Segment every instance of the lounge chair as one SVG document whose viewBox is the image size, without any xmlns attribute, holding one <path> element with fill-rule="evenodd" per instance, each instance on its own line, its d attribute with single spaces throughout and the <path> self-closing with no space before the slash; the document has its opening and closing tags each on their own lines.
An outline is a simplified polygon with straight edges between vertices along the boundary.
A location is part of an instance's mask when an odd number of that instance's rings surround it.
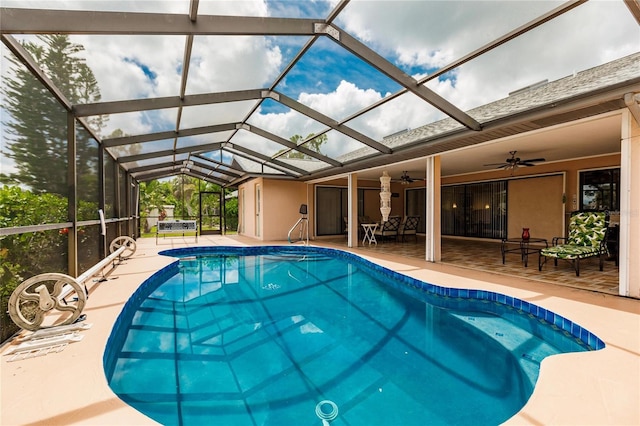
<svg viewBox="0 0 640 426">
<path fill-rule="evenodd" d="M 604 259 L 607 254 L 606 239 L 609 217 L 605 212 L 587 211 L 573 212 L 570 218 L 568 237 L 555 237 L 553 238 L 551 247 L 541 249 L 539 255 L 539 271 L 541 271 L 548 258 L 554 258 L 554 263 L 557 267 L 557 260 L 562 259 L 571 262 L 575 270 L 577 276 L 579 276 L 580 270 L 580 259 L 599 256 L 599 270 L 603 270 Z"/>
<path fill-rule="evenodd" d="M 398 232 L 401 220 L 400 216 L 389 216 L 388 220 L 382 223 L 375 232 L 376 239 L 379 237 L 383 243 L 385 238 L 386 237 L 392 237 L 397 241 Z"/>
<path fill-rule="evenodd" d="M 398 234 L 402 237 L 400 241 L 404 242 L 407 235 L 414 236 L 417 242 L 417 228 L 420 220 L 420 216 L 406 216 L 399 228 Z"/>
</svg>

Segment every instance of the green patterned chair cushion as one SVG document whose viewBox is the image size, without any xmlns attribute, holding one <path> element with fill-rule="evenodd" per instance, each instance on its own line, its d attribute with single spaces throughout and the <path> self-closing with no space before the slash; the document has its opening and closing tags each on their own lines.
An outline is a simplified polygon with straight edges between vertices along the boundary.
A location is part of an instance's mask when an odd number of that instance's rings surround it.
<svg viewBox="0 0 640 426">
<path fill-rule="evenodd" d="M 599 255 L 601 250 L 602 244 L 606 235 L 607 225 L 607 216 L 605 212 L 580 212 L 571 216 L 569 227 L 569 232 L 566 244 L 557 245 L 547 248 L 541 250 L 540 254 L 543 256 L 562 259 L 580 259 Z"/>
<path fill-rule="evenodd" d="M 564 244 L 562 245 L 554 246 L 547 248 L 541 250 L 541 255 L 554 258 L 565 259 L 580 259 L 595 256 L 599 254 L 599 247 L 584 246 L 580 246 L 568 244 Z"/>
<path fill-rule="evenodd" d="M 572 245 L 583 246 L 599 247 L 606 234 L 607 226 L 606 214 L 603 212 L 581 212 L 572 216 L 570 222 L 567 243 Z"/>
</svg>

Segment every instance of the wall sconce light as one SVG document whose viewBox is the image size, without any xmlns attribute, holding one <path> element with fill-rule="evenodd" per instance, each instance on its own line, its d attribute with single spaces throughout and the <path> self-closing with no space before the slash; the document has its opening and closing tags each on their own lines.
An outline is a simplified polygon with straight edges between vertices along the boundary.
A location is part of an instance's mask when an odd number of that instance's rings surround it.
<svg viewBox="0 0 640 426">
<path fill-rule="evenodd" d="M 490 209 L 490 205 L 488 204 L 486 204 L 485 207 L 485 209 Z"/>
<path fill-rule="evenodd" d="M 452 205 L 453 210 L 454 209 L 457 209 L 458 205 L 457 207 L 457 203 L 454 202 Z"/>
</svg>

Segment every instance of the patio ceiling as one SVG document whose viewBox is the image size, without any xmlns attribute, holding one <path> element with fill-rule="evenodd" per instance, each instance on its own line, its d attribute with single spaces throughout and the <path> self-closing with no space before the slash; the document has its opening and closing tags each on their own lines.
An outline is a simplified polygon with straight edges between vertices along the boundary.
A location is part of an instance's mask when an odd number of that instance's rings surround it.
<svg viewBox="0 0 640 426">
<path fill-rule="evenodd" d="M 535 156 L 587 156 L 616 150 L 620 132 L 611 119 L 598 122 L 585 118 L 624 108 L 624 95 L 640 84 L 640 75 L 615 80 L 608 86 L 586 87 L 487 116 L 480 107 L 522 94 L 516 90 L 540 80 L 540 75 L 551 81 L 640 51 L 639 0 L 606 2 L 607 14 L 602 14 L 603 3 L 583 0 L 564 2 L 375 2 L 343 0 L 338 2 L 216 2 L 203 0 L 128 2 L 70 1 L 68 10 L 55 10 L 57 2 L 28 3 L 6 0 L 0 10 L 0 30 L 4 46 L 38 77 L 58 99 L 136 180 L 145 181 L 184 173 L 226 186 L 234 186 L 250 177 L 263 175 L 287 179 L 312 180 L 398 163 L 404 171 L 417 158 L 443 152 L 443 175 L 470 172 L 484 162 L 500 161 L 514 148 Z M 90 104 L 72 104 L 63 88 L 54 85 L 44 68 L 22 47 L 21 41 L 39 42 L 35 35 L 68 34 L 72 42 L 84 45 L 84 57 L 96 74 L 104 101 Z M 560 49 L 594 49 L 590 46 L 562 46 L 562 37 L 580 28 L 585 33 L 613 25 L 623 33 L 614 55 L 591 55 L 593 62 L 575 62 L 539 52 L 516 54 L 540 44 L 558 43 Z M 574 131 L 583 141 L 579 147 L 553 153 L 555 138 L 538 130 L 549 128 L 562 133 L 561 123 L 584 119 Z M 106 116 L 111 124 L 104 129 L 91 128 L 91 117 Z M 426 136 L 412 130 L 430 126 L 439 130 Z M 504 64 L 496 69 L 505 75 L 491 74 L 487 62 Z M 406 34 L 392 31 L 394 24 L 405 25 Z M 478 33 L 463 24 L 471 16 Z M 437 35 L 421 25 L 437 25 Z M 479 147 L 473 154 L 460 148 Z M 475 80 L 475 90 L 463 87 Z M 592 19 L 600 15 L 611 19 Z"/>
</svg>

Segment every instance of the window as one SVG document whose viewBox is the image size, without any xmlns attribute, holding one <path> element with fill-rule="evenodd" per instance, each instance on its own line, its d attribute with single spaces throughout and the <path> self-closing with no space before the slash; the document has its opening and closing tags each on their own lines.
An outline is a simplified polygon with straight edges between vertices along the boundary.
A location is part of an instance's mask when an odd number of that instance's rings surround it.
<svg viewBox="0 0 640 426">
<path fill-rule="evenodd" d="M 411 189 L 407 189 L 405 193 L 405 208 L 406 216 L 419 216 L 420 220 L 418 224 L 417 233 L 426 233 L 426 188 L 413 188 Z"/>
<path fill-rule="evenodd" d="M 618 211 L 620 207 L 619 195 L 620 175 L 620 168 L 595 170 L 580 172 L 580 210 Z"/>
</svg>

